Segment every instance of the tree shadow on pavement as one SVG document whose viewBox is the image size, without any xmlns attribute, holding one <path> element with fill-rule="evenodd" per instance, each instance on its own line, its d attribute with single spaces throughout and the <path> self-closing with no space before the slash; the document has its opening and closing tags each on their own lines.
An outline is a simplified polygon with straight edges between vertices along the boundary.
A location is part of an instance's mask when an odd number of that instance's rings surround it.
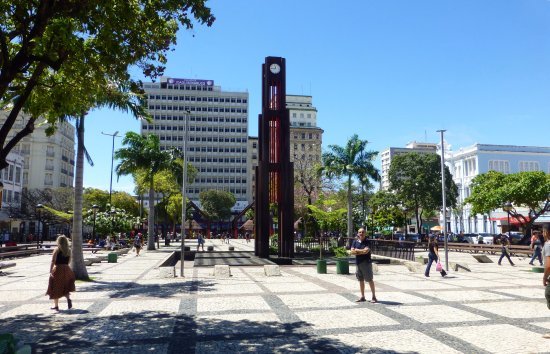
<svg viewBox="0 0 550 354">
<path fill-rule="evenodd" d="M 183 293 L 197 292 L 198 291 L 204 292 L 213 291 L 216 283 L 212 281 L 191 280 L 193 281 L 183 281 L 171 283 L 159 284 L 145 284 L 133 282 L 110 282 L 94 281 L 93 284 L 77 288 L 78 293 L 105 291 L 111 292 L 108 296 L 111 298 L 126 298 L 132 296 L 139 296 L 165 298 L 180 295 Z"/>
<path fill-rule="evenodd" d="M 176 315 L 160 312 L 144 311 L 108 316 L 96 316 L 92 314 L 85 316 L 64 316 L 26 315 L 4 319 L 3 332 L 15 334 L 16 338 L 32 346 L 34 352 L 49 353 L 53 352 L 72 353 L 208 353 L 212 352 L 225 353 L 260 352 L 273 353 L 297 352 L 320 353 L 396 353 L 393 351 L 380 348 L 363 348 L 345 343 L 334 337 L 318 335 L 314 332 L 308 323 L 301 321 L 289 323 L 281 323 L 277 321 L 263 322 L 248 320 L 224 320 L 214 316 L 198 316 Z M 349 336 L 354 338 L 356 334 L 350 333 Z"/>
</svg>

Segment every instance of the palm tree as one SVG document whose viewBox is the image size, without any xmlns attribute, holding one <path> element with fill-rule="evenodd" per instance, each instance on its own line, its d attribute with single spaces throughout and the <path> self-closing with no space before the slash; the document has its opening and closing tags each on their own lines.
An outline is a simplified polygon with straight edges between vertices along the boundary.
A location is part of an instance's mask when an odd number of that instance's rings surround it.
<svg viewBox="0 0 550 354">
<path fill-rule="evenodd" d="M 66 81 L 57 89 L 63 89 L 65 94 L 73 95 L 75 104 L 75 115 L 63 115 L 57 119 L 61 122 L 75 119 L 77 143 L 75 174 L 75 185 L 72 235 L 71 266 L 77 279 L 84 280 L 89 279 L 84 259 L 82 248 L 83 240 L 82 233 L 83 215 L 82 211 L 83 203 L 83 190 L 84 156 L 92 167 L 93 163 L 84 143 L 84 123 L 88 110 L 105 107 L 131 113 L 136 118 L 147 117 L 145 102 L 138 86 L 129 81 L 123 84 L 114 84 L 107 79 L 98 81 L 88 80 L 88 87 L 83 87 Z"/>
<path fill-rule="evenodd" d="M 161 171 L 178 169 L 177 156 L 169 151 L 164 151 L 160 149 L 160 141 L 158 136 L 151 134 L 144 136 L 134 132 L 127 132 L 121 144 L 127 147 L 119 149 L 115 152 L 115 156 L 120 162 L 115 168 L 117 176 L 133 174 L 140 172 L 145 175 L 145 179 L 149 187 L 148 241 L 148 250 L 155 250 L 154 237 L 154 178 L 155 174 Z"/>
<path fill-rule="evenodd" d="M 356 178 L 364 180 L 365 176 L 376 181 L 380 181 L 380 176 L 378 170 L 373 166 L 372 162 L 379 152 L 365 150 L 368 140 L 360 140 L 356 133 L 348 141 L 345 147 L 334 145 L 327 146 L 332 151 L 323 153 L 322 157 L 323 165 L 319 171 L 324 174 L 330 179 L 339 179 L 344 177 L 347 188 L 347 234 L 348 238 L 352 238 L 354 233 L 352 214 L 352 179 Z"/>
</svg>

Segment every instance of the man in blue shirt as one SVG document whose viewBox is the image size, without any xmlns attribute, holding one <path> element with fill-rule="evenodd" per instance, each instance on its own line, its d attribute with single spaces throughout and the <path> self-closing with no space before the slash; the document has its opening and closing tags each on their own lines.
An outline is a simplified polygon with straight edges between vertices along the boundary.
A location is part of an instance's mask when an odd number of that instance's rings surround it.
<svg viewBox="0 0 550 354">
<path fill-rule="evenodd" d="M 369 242 L 366 238 L 365 230 L 361 227 L 358 231 L 358 239 L 354 240 L 351 247 L 351 254 L 356 256 L 356 276 L 359 282 L 360 286 L 361 297 L 355 302 L 365 302 L 365 279 L 369 284 L 372 295 L 371 303 L 376 303 L 377 301 L 375 294 L 375 287 L 373 279 L 372 261 Z"/>
</svg>

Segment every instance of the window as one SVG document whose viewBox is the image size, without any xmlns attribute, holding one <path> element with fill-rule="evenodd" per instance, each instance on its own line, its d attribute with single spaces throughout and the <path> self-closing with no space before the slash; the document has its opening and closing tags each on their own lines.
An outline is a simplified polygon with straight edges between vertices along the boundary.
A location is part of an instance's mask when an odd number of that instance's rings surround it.
<svg viewBox="0 0 550 354">
<path fill-rule="evenodd" d="M 490 160 L 488 164 L 488 169 L 491 170 L 504 173 L 510 173 L 509 162 L 510 161 L 500 160 Z M 460 174 L 460 169 L 458 169 L 458 174 Z M 465 171 L 465 175 L 467 175 L 466 170 Z"/>
<path fill-rule="evenodd" d="M 539 171 L 539 163 L 535 161 L 520 161 L 519 164 L 519 170 L 520 172 L 529 171 Z"/>
</svg>

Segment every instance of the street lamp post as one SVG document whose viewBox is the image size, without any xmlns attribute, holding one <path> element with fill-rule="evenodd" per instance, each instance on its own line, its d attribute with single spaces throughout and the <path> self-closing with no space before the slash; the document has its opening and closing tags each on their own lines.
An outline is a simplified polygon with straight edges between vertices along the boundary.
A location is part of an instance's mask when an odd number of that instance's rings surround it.
<svg viewBox="0 0 550 354">
<path fill-rule="evenodd" d="M 185 233 L 186 211 L 186 190 L 187 168 L 187 154 L 186 147 L 188 132 L 187 133 L 188 125 L 188 119 L 190 114 L 190 110 L 186 110 L 184 117 L 184 125 L 183 148 L 182 146 L 183 153 L 182 192 L 182 207 L 181 242 L 180 276 L 184 278 L 184 260 L 185 238 Z"/>
<path fill-rule="evenodd" d="M 445 255 L 445 268 L 448 272 L 448 247 L 446 217 L 446 193 L 445 184 L 446 186 L 445 179 L 445 167 L 444 144 L 444 132 L 447 130 L 437 130 L 441 135 L 441 166 L 442 200 L 443 226 L 444 245 Z"/>
<path fill-rule="evenodd" d="M 115 137 L 121 137 L 119 136 L 118 135 L 119 131 L 116 131 L 112 134 L 101 132 L 101 134 L 109 136 L 112 136 L 112 150 L 111 169 L 110 180 L 109 199 L 109 204 L 112 205 L 112 184 L 113 174 L 114 154 L 114 141 Z"/>
<path fill-rule="evenodd" d="M 41 236 L 41 227 L 40 229 L 41 223 L 41 210 L 43 209 L 43 205 L 41 204 L 37 204 L 36 206 L 38 218 L 38 223 L 37 242 L 37 249 L 39 249 L 40 248 L 39 243 Z M 43 232 L 43 227 L 42 230 Z"/>
<path fill-rule="evenodd" d="M 99 208 L 98 206 L 94 204 L 92 207 L 93 213 L 93 225 L 92 236 L 93 240 L 97 243 L 99 243 L 97 239 L 96 238 L 95 228 L 96 220 L 96 215 Z"/>
<path fill-rule="evenodd" d="M 510 223 L 510 211 L 514 210 L 513 209 L 513 204 L 510 202 L 504 203 L 503 210 L 507 212 L 508 233 L 508 235 L 509 239 L 510 237 L 510 228 L 511 230 Z"/>
</svg>

